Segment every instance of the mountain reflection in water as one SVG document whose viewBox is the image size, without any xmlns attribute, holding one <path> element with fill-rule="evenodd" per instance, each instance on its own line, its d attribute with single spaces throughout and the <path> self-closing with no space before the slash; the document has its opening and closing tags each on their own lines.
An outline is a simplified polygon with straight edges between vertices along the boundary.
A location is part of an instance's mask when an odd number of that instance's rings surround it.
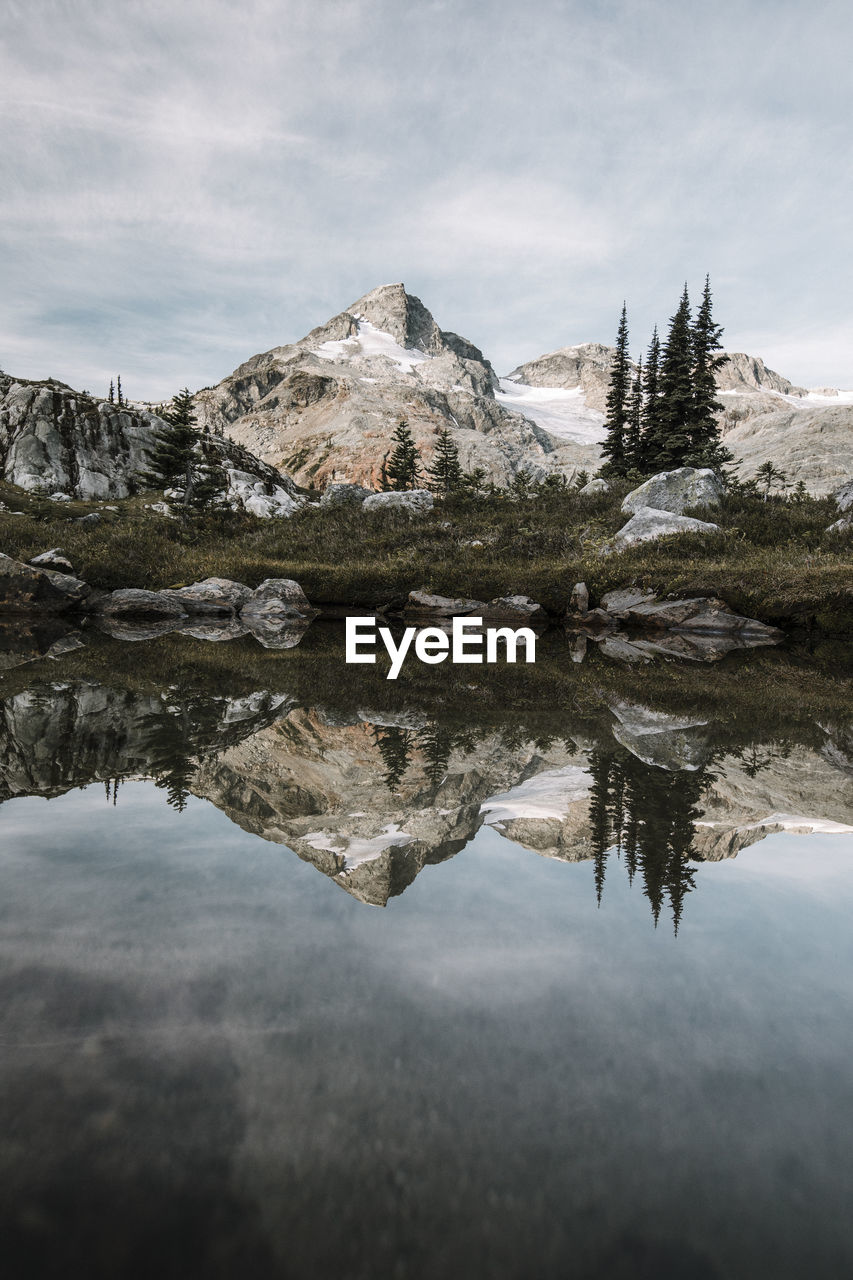
<svg viewBox="0 0 853 1280">
<path fill-rule="evenodd" d="M 509 705 L 478 725 L 407 705 L 402 688 L 394 709 L 306 704 L 285 693 L 261 689 L 235 694 L 195 672 L 160 687 L 137 689 L 106 674 L 100 679 L 53 681 L 38 678 L 0 701 L 0 800 L 29 795 L 51 796 L 100 780 L 112 805 L 120 803 L 123 780 L 151 778 L 179 813 L 192 795 L 208 800 L 248 833 L 288 846 L 361 902 L 383 906 L 410 886 L 422 869 L 459 854 L 484 824 L 535 853 L 568 862 L 592 860 L 598 902 L 615 868 L 642 887 L 656 925 L 665 909 L 677 930 L 689 895 L 698 887 L 697 864 L 730 856 L 774 830 L 853 832 L 853 784 L 847 732 L 843 723 L 788 726 L 780 739 L 757 740 L 753 717 L 727 714 L 723 724 L 704 713 L 677 714 L 601 690 L 595 715 L 555 707 L 533 732 Z"/>
<path fill-rule="evenodd" d="M 93 1280 L 230 1280 L 242 1272 L 269 1280 L 563 1279 L 836 1280 L 853 1269 L 850 1217 L 853 1025 L 853 744 L 850 688 L 837 650 L 806 659 L 776 651 L 714 665 L 617 667 L 596 647 L 578 664 L 563 636 L 544 640 L 537 666 L 487 672 L 413 669 L 394 684 L 380 671 L 344 669 L 337 634 L 315 627 L 288 651 L 172 635 L 130 645 L 87 635 L 81 646 L 46 632 L 28 663 L 8 663 L 0 678 L 0 1233 L 4 1280 L 83 1274 Z"/>
</svg>

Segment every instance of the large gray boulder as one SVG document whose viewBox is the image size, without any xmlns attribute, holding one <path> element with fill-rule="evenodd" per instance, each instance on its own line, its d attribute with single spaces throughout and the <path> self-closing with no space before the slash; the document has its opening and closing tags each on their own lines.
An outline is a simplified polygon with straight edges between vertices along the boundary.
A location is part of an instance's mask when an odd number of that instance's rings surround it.
<svg viewBox="0 0 853 1280">
<path fill-rule="evenodd" d="M 711 597 L 660 600 L 646 596 L 630 601 L 617 599 L 621 593 L 613 592 L 603 598 L 602 604 L 609 600 L 612 612 L 619 620 L 656 629 L 720 635 L 733 633 L 763 639 L 771 643 L 782 637 L 776 628 L 735 613 L 721 600 Z"/>
<path fill-rule="evenodd" d="M 299 583 L 291 579 L 266 579 L 256 588 L 242 606 L 241 616 L 250 625 L 251 618 L 281 618 L 302 619 L 313 616 L 319 611 L 312 607 Z"/>
<path fill-rule="evenodd" d="M 73 566 L 61 548 L 53 548 L 32 558 L 29 563 L 37 568 L 46 569 L 70 575 L 74 573 Z"/>
<path fill-rule="evenodd" d="M 176 622 L 186 617 L 188 612 L 172 592 L 158 592 L 141 589 L 128 588 L 114 591 L 97 602 L 97 611 L 106 618 L 117 618 L 121 617 L 158 620 L 166 622 Z"/>
<path fill-rule="evenodd" d="M 88 584 L 71 575 L 25 564 L 0 553 L 0 613 L 63 612 L 84 602 L 91 590 Z"/>
<path fill-rule="evenodd" d="M 162 596 L 175 602 L 185 612 L 192 615 L 209 615 L 232 616 L 240 611 L 243 606 L 253 595 L 252 589 L 241 583 L 222 578 L 213 577 L 187 586 L 158 593 Z"/>
<path fill-rule="evenodd" d="M 608 493 L 610 490 L 610 485 L 602 478 L 598 477 L 589 481 L 579 490 L 580 494 L 589 496 Z"/>
<path fill-rule="evenodd" d="M 689 533 L 708 535 L 719 532 L 720 528 L 716 524 L 648 507 L 644 507 L 637 510 L 631 518 L 615 535 L 613 541 L 613 549 L 618 550 L 646 541 L 655 540 L 667 536 Z"/>
<path fill-rule="evenodd" d="M 712 469 L 683 467 L 675 470 L 654 475 L 624 498 L 621 509 L 624 514 L 633 514 L 643 508 L 647 508 L 682 515 L 688 507 L 717 506 L 725 491 Z"/>
<path fill-rule="evenodd" d="M 434 498 L 431 492 L 423 489 L 400 492 L 384 492 L 374 493 L 365 499 L 362 510 L 369 512 L 396 511 L 404 512 L 410 515 L 425 515 L 434 508 Z"/>
<path fill-rule="evenodd" d="M 423 615 L 434 617 L 447 617 L 473 615 L 479 614 L 486 606 L 484 602 L 466 598 L 451 598 L 429 593 L 422 589 L 410 592 L 405 610 L 406 614 Z"/>
<path fill-rule="evenodd" d="M 328 485 L 321 498 L 319 506 L 323 509 L 351 508 L 360 507 L 370 495 L 372 491 L 357 484 L 351 483 L 336 482 Z"/>
</svg>

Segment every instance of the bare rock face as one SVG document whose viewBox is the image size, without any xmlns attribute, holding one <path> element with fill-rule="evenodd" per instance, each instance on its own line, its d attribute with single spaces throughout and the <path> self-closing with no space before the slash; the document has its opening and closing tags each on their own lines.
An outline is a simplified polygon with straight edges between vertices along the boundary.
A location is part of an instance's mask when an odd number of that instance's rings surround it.
<svg viewBox="0 0 853 1280">
<path fill-rule="evenodd" d="M 781 409 L 759 414 L 746 420 L 725 435 L 725 445 L 733 452 L 739 476 L 744 479 L 753 478 L 764 462 L 771 461 L 792 484 L 802 480 L 809 492 L 816 496 L 828 496 L 850 477 L 850 459 L 853 454 L 853 404 L 814 408 L 786 405 Z"/>
<path fill-rule="evenodd" d="M 164 423 L 147 411 L 118 406 L 85 396 L 56 381 L 32 382 L 0 374 L 0 463 L 4 479 L 29 491 L 57 492 L 87 499 L 128 496 L 134 478 L 145 470 L 145 449 L 151 445 L 152 433 Z"/>
<path fill-rule="evenodd" d="M 716 374 L 717 387 L 721 391 L 754 392 L 771 392 L 798 397 L 805 397 L 808 393 L 806 389 L 794 385 L 787 379 L 767 367 L 761 358 L 742 353 L 723 353 L 725 361 Z"/>
<path fill-rule="evenodd" d="M 352 508 L 360 506 L 370 494 L 370 491 L 359 485 L 346 483 L 331 483 L 325 490 L 321 499 L 320 505 L 323 509 L 346 508 Z"/>
<path fill-rule="evenodd" d="M 717 506 L 723 494 L 722 485 L 712 470 L 684 467 L 668 472 L 663 472 L 653 476 L 627 495 L 623 501 L 621 509 L 624 514 L 632 514 L 645 507 L 682 515 L 688 507 Z"/>
<path fill-rule="evenodd" d="M 853 510 L 853 479 L 851 479 L 835 491 L 834 495 L 836 503 L 840 511 L 844 513 Z"/>
<path fill-rule="evenodd" d="M 605 409 L 607 392 L 609 387 L 610 365 L 615 348 L 598 343 L 587 343 L 556 350 L 519 366 L 507 376 L 507 380 L 538 388 L 559 388 L 565 390 L 581 389 L 586 405 L 603 413 Z"/>
<path fill-rule="evenodd" d="M 378 486 L 381 465 L 398 422 L 405 417 L 426 463 L 432 458 L 438 430 L 450 429 L 464 469 L 483 468 L 489 480 L 506 485 L 520 469 L 530 472 L 535 480 L 553 472 L 568 474 L 590 462 L 588 452 L 556 439 L 528 418 L 501 405 L 494 396 L 498 383 L 491 366 L 478 348 L 458 335 L 441 330 L 425 306 L 399 283 L 377 288 L 299 341 L 252 357 L 214 388 L 197 393 L 195 403 L 200 422 L 242 444 L 260 458 L 294 476 L 301 483 L 323 487 L 334 482 L 351 482 L 373 489 Z"/>
<path fill-rule="evenodd" d="M 688 517 L 647 507 L 643 507 L 638 509 L 628 522 L 616 534 L 613 539 L 614 549 L 621 549 L 645 541 L 655 540 L 662 537 L 686 533 L 692 533 L 709 535 L 720 531 L 718 525 Z"/>
</svg>

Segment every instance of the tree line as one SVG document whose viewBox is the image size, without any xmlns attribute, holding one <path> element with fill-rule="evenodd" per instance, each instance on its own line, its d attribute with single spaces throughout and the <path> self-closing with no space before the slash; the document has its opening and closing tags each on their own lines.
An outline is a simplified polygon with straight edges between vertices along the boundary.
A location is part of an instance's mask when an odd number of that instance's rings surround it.
<svg viewBox="0 0 853 1280">
<path fill-rule="evenodd" d="M 606 438 L 602 448 L 605 461 L 601 469 L 603 475 L 620 476 L 631 474 L 647 475 L 684 466 L 719 468 L 733 458 L 721 443 L 717 415 L 723 406 L 716 401 L 716 373 L 725 361 L 720 340 L 723 330 L 713 318 L 710 282 L 707 275 L 700 304 L 694 320 L 686 283 L 663 344 L 655 326 L 645 361 L 634 366 L 630 358 L 627 307 L 623 302 L 606 403 Z"/>
</svg>

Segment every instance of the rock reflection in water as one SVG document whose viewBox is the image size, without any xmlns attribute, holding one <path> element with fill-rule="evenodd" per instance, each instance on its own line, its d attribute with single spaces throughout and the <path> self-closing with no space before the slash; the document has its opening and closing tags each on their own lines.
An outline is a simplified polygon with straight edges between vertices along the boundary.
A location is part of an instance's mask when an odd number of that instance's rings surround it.
<svg viewBox="0 0 853 1280">
<path fill-rule="evenodd" d="M 92 680 L 63 683 L 40 681 L 0 702 L 0 801 L 22 795 L 52 796 L 93 781 L 103 781 L 109 801 L 120 804 L 120 783 L 127 778 L 153 778 L 175 810 L 182 813 L 191 794 L 209 800 L 244 830 L 291 848 L 347 892 L 367 904 L 384 905 L 411 885 L 421 871 L 461 852 L 483 825 L 537 854 L 570 862 L 592 860 L 598 901 L 615 866 L 641 885 L 656 924 L 666 906 L 677 931 L 688 895 L 698 887 L 697 863 L 736 855 L 740 849 L 775 830 L 853 831 L 853 782 L 844 730 L 815 727 L 819 742 L 755 743 L 753 724 L 715 725 L 706 715 L 678 715 L 613 696 L 594 720 L 554 708 L 550 732 L 533 734 L 510 713 L 485 725 L 465 725 L 403 707 L 396 711 L 307 707 L 284 694 L 263 690 L 234 697 L 187 677 L 165 688 L 144 692 Z"/>
</svg>

